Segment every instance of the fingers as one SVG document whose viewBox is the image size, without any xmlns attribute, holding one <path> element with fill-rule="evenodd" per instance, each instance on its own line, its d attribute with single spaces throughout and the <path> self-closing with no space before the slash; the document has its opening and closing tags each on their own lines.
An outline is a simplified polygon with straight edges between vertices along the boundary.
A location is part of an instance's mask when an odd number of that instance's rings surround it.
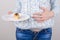
<svg viewBox="0 0 60 40">
<path fill-rule="evenodd" d="M 12 11 L 8 11 L 8 14 L 12 14 L 13 12 Z"/>
<path fill-rule="evenodd" d="M 32 18 L 34 18 L 35 21 L 39 22 L 43 22 L 45 19 L 45 17 L 43 16 L 33 15 Z"/>
<path fill-rule="evenodd" d="M 36 12 L 32 15 L 36 15 L 40 16 L 43 15 L 39 12 Z"/>
<path fill-rule="evenodd" d="M 44 16 L 37 15 L 33 15 L 32 18 L 42 18 Z"/>
<path fill-rule="evenodd" d="M 34 15 L 31 17 L 38 21 L 43 20 L 43 18 L 42 20 L 43 16 Z"/>
<path fill-rule="evenodd" d="M 34 17 L 35 21 L 40 22 L 44 22 L 44 18 L 35 18 Z"/>
<path fill-rule="evenodd" d="M 43 21 L 45 19 L 39 18 L 33 18 L 37 21 Z"/>
<path fill-rule="evenodd" d="M 33 18 L 37 21 L 43 21 L 45 19 L 43 18 Z"/>
</svg>

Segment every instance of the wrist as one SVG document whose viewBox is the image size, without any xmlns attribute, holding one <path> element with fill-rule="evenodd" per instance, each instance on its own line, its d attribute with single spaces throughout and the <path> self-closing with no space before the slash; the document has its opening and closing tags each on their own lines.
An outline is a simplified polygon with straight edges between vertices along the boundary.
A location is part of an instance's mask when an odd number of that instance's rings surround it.
<svg viewBox="0 0 60 40">
<path fill-rule="evenodd" d="M 51 18 L 54 17 L 54 12 L 52 10 L 49 14 L 50 19 Z"/>
</svg>

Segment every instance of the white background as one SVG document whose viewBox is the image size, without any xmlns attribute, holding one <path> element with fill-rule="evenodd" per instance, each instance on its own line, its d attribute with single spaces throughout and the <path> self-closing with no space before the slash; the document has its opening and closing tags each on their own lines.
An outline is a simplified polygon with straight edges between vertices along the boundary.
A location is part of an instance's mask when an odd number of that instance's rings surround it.
<svg viewBox="0 0 60 40">
<path fill-rule="evenodd" d="M 1 16 L 5 14 L 7 14 L 8 10 L 13 10 L 14 9 L 16 5 L 14 4 L 16 4 L 16 0 L 0 0 L 0 40 L 16 40 L 15 36 L 15 32 L 16 28 L 12 23 L 13 22 L 6 22 L 1 19 Z M 59 16 L 58 14 L 56 18 L 55 16 L 55 24 L 53 28 L 53 35 L 52 40 L 60 40 L 60 17 L 59 19 L 60 15 L 59 13 Z"/>
</svg>

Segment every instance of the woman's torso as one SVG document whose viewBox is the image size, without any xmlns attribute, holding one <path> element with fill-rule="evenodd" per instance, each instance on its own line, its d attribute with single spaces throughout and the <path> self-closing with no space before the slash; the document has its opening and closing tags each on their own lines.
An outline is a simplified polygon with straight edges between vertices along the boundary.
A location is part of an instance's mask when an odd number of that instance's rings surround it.
<svg viewBox="0 0 60 40">
<path fill-rule="evenodd" d="M 28 20 L 21 22 L 16 22 L 16 25 L 23 29 L 24 27 L 24 29 L 27 28 L 25 29 L 32 28 L 39 28 L 44 26 L 46 28 L 50 27 L 51 25 L 52 27 L 53 21 L 54 20 L 50 19 L 49 20 L 42 22 L 44 23 L 36 23 L 38 22 L 34 20 L 31 16 L 33 13 L 37 12 L 41 12 L 40 6 L 41 7 L 49 8 L 47 9 L 50 10 L 51 8 L 50 0 L 43 0 L 45 1 L 41 0 L 19 0 L 21 3 L 21 11 L 20 12 L 24 14 L 28 14 L 31 18 Z"/>
</svg>

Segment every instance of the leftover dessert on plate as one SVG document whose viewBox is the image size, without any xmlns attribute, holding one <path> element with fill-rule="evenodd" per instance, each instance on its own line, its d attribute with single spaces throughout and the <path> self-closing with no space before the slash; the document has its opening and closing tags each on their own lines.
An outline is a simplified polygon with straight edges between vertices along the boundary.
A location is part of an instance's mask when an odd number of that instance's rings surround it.
<svg viewBox="0 0 60 40">
<path fill-rule="evenodd" d="M 14 15 L 14 19 L 18 20 L 18 19 L 22 16 L 18 14 L 20 13 L 15 13 Z"/>
</svg>

